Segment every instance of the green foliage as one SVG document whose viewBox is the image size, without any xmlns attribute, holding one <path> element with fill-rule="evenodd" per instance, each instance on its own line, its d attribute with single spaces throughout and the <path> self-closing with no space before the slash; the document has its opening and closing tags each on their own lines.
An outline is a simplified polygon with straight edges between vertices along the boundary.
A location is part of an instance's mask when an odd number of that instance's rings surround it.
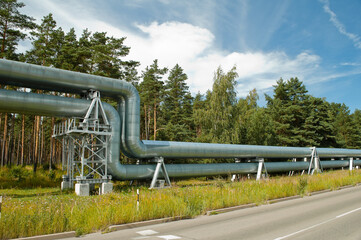
<svg viewBox="0 0 361 240">
<path fill-rule="evenodd" d="M 164 100 L 162 106 L 163 125 L 165 125 L 164 130 L 160 132 L 160 137 L 162 140 L 181 141 L 188 141 L 192 139 L 193 117 L 192 103 L 193 99 L 189 91 L 189 87 L 187 86 L 186 81 L 188 78 L 181 67 L 177 64 L 174 68 L 170 70 L 169 76 L 167 80 L 165 86 L 165 95 Z"/>
<path fill-rule="evenodd" d="M 24 7 L 25 4 L 16 0 L 0 0 L 0 19 L 1 45 L 0 58 L 4 58 L 14 60 L 18 60 L 20 55 L 16 53 L 16 49 L 19 41 L 25 39 L 27 35 L 23 30 L 30 30 L 35 27 L 34 18 L 20 13 L 19 9 Z"/>
<path fill-rule="evenodd" d="M 274 87 L 274 96 L 272 98 L 266 94 L 267 108 L 273 119 L 279 145 L 286 146 L 308 146 L 308 139 L 305 138 L 305 131 L 303 127 L 307 114 L 309 95 L 306 95 L 307 91 L 303 83 L 296 78 L 292 78 L 286 82 L 281 78 Z"/>
<path fill-rule="evenodd" d="M 360 129 L 359 127 L 361 123 L 357 121 L 357 117 L 355 118 L 350 114 L 350 110 L 345 104 L 341 104 L 331 103 L 331 112 L 335 133 L 334 133 L 338 147 L 349 148 L 361 148 L 360 139 Z M 358 116 L 357 112 L 354 116 Z"/>
<path fill-rule="evenodd" d="M 275 133 L 272 120 L 265 108 L 258 107 L 257 102 L 259 98 L 256 89 L 253 89 L 245 99 L 240 98 L 237 104 L 238 118 L 238 122 L 236 122 L 236 127 L 238 134 L 238 143 L 246 144 L 261 145 L 271 145 L 275 144 Z"/>
<path fill-rule="evenodd" d="M 34 48 L 26 53 L 26 57 L 28 62 L 40 65 L 47 66 L 56 65 L 55 63 L 59 54 L 59 46 L 61 46 L 63 40 L 64 34 L 61 28 L 56 29 L 56 22 L 53 18 L 52 14 L 43 17 L 41 24 L 36 27 L 35 31 L 32 31 L 31 34 L 34 40 L 32 43 Z"/>
<path fill-rule="evenodd" d="M 14 178 L 18 181 L 22 181 L 28 174 L 29 176 L 29 174 L 24 167 L 20 166 L 15 166 L 10 169 L 10 176 Z"/>
<path fill-rule="evenodd" d="M 214 75 L 214 81 L 212 90 L 207 97 L 209 100 L 204 109 L 197 110 L 196 115 L 201 116 L 199 121 L 202 126 L 202 130 L 200 138 L 202 138 L 206 141 L 216 143 L 235 143 L 237 138 L 236 132 L 234 131 L 235 127 L 236 113 L 236 93 L 235 89 L 237 76 L 236 67 L 233 67 L 230 71 L 226 73 L 219 67 Z"/>
<path fill-rule="evenodd" d="M 305 146 L 328 147 L 353 147 L 351 142 L 356 143 L 356 129 L 352 123 L 348 108 L 344 106 L 332 103 L 328 103 L 325 99 L 316 98 L 308 94 L 306 89 L 302 82 L 296 78 L 285 81 L 281 78 L 274 87 L 274 93 L 273 97 L 266 95 L 267 105 L 267 112 L 272 119 L 275 132 L 277 137 L 276 142 L 282 146 Z M 347 145 L 346 141 L 349 141 Z"/>
<path fill-rule="evenodd" d="M 143 80 L 139 86 L 140 96 L 141 97 L 142 119 L 144 119 L 141 124 L 143 124 L 144 134 L 143 138 L 148 140 L 153 132 L 153 138 L 155 141 L 157 134 L 158 129 L 157 126 L 157 115 L 160 110 L 160 104 L 163 100 L 165 90 L 164 83 L 162 80 L 163 75 L 167 73 L 168 69 L 166 68 L 159 68 L 158 64 L 158 60 L 154 60 L 152 65 L 148 67 L 148 65 L 142 75 Z"/>
</svg>

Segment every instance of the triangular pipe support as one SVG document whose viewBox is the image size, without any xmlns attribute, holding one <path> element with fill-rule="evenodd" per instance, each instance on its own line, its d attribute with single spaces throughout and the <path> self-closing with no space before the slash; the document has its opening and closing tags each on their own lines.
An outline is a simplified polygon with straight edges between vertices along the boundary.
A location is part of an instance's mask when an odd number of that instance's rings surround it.
<svg viewBox="0 0 361 240">
<path fill-rule="evenodd" d="M 268 175 L 267 170 L 264 162 L 264 158 L 257 158 L 256 161 L 258 161 L 258 167 L 256 179 L 257 181 L 261 180 L 263 170 L 264 170 L 266 178 Z"/>
<path fill-rule="evenodd" d="M 318 155 L 316 147 L 312 147 L 309 149 L 313 152 L 311 152 L 311 157 L 308 171 L 308 175 L 313 175 L 314 172 L 322 172 L 323 170 L 320 159 Z"/>
<path fill-rule="evenodd" d="M 157 164 L 155 169 L 152 181 L 149 189 L 151 189 L 158 188 L 156 189 L 164 188 L 164 184 L 158 184 L 160 186 L 156 186 L 159 182 L 158 178 L 159 174 L 160 171 L 162 170 L 165 181 L 169 186 L 170 187 L 171 187 L 171 183 L 165 166 L 163 157 L 156 157 L 154 159 Z"/>
</svg>

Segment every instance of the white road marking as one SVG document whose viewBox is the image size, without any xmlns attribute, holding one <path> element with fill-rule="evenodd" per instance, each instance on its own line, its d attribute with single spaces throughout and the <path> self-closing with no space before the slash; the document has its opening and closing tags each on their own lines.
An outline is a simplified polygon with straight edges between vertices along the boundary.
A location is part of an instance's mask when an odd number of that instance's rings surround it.
<svg viewBox="0 0 361 240">
<path fill-rule="evenodd" d="M 319 226 L 329 222 L 335 219 L 330 219 L 326 221 L 325 221 L 309 227 L 298 231 L 287 235 L 282 237 L 276 238 L 273 240 L 279 240 L 284 239 L 297 234 L 303 232 L 307 231 L 311 229 Z"/>
<path fill-rule="evenodd" d="M 151 230 L 145 230 L 141 231 L 135 232 L 143 236 L 147 236 L 155 234 L 159 233 L 158 232 Z"/>
<path fill-rule="evenodd" d="M 158 238 L 162 238 L 168 240 L 176 239 L 180 239 L 182 238 L 177 236 L 171 235 L 166 235 L 162 236 L 157 236 Z"/>
<path fill-rule="evenodd" d="M 361 206 L 360 208 L 355 209 L 351 211 L 345 213 L 337 216 L 336 218 L 339 218 L 354 212 L 361 210 Z"/>
<path fill-rule="evenodd" d="M 360 208 L 355 209 L 345 213 L 337 216 L 333 218 L 320 223 L 314 225 L 304 229 L 302 229 L 293 233 L 277 238 L 273 239 L 276 240 L 281 240 L 292 236 L 298 234 L 302 232 L 304 232 L 319 226 L 334 220 L 338 218 L 342 217 L 357 211 L 361 210 L 361 206 Z"/>
</svg>

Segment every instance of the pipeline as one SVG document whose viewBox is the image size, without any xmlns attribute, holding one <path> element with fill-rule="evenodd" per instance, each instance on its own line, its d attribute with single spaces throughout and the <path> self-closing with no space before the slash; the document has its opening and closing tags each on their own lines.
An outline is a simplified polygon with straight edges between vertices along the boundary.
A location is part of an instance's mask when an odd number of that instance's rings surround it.
<svg viewBox="0 0 361 240">
<path fill-rule="evenodd" d="M 83 94 L 91 90 L 97 90 L 104 96 L 112 97 L 118 101 L 117 111 L 109 105 L 104 104 L 106 113 L 111 122 L 112 130 L 112 139 L 110 148 L 111 158 L 108 163 L 108 170 L 115 180 L 152 178 L 154 171 L 154 165 L 122 165 L 119 161 L 119 155 L 120 151 L 129 157 L 139 159 L 147 159 L 156 157 L 173 158 L 288 158 L 298 158 L 311 157 L 312 149 L 305 147 L 285 147 L 219 144 L 160 141 L 140 141 L 140 99 L 137 90 L 130 83 L 120 80 L 35 65 L 0 59 L 0 84 L 31 88 L 44 90 Z M 27 113 L 53 116 L 76 117 L 83 117 L 90 103 L 88 100 L 53 96 L 43 94 L 27 93 L 5 90 L 0 90 L 0 111 L 8 112 Z M 257 172 L 257 163 L 224 163 L 220 164 L 167 164 L 167 170 L 170 177 L 207 176 L 234 173 L 252 173 Z M 317 148 L 317 154 L 321 158 L 361 157 L 361 150 L 339 149 Z M 307 170 L 309 163 L 269 162 L 265 165 L 269 171 Z M 347 161 L 343 161 L 341 168 Z M 356 160 L 354 164 L 360 164 Z"/>
</svg>

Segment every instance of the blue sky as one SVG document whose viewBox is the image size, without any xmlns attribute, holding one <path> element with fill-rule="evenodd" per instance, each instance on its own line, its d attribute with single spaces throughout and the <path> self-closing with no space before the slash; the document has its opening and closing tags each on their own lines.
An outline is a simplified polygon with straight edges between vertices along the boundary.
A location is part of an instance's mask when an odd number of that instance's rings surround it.
<svg viewBox="0 0 361 240">
<path fill-rule="evenodd" d="M 271 0 L 232 0 L 225 1 L 205 0 L 81 0 L 22 0 L 27 5 L 21 11 L 34 17 L 40 22 L 41 18 L 51 12 L 59 27 L 66 31 L 74 26 L 79 37 L 83 29 L 87 28 L 91 31 L 104 31 L 116 37 L 127 37 L 125 44 L 132 48 L 128 58 L 142 62 L 139 71 L 152 63 L 153 59 L 158 59 L 160 66 L 171 68 L 178 63 L 188 75 L 188 84 L 192 93 L 203 92 L 212 87 L 214 70 L 220 65 L 226 72 L 236 65 L 239 76 L 237 88 L 238 96 L 243 97 L 255 87 L 261 97 L 260 104 L 264 104 L 263 93 L 272 94 L 272 87 L 279 78 L 288 79 L 296 76 L 304 83 L 311 94 L 318 97 L 325 97 L 328 101 L 344 103 L 352 110 L 361 108 L 360 98 L 361 80 L 361 0 L 338 1 L 334 0 Z M 20 50 L 29 49 L 29 43 L 21 43 Z"/>
</svg>

